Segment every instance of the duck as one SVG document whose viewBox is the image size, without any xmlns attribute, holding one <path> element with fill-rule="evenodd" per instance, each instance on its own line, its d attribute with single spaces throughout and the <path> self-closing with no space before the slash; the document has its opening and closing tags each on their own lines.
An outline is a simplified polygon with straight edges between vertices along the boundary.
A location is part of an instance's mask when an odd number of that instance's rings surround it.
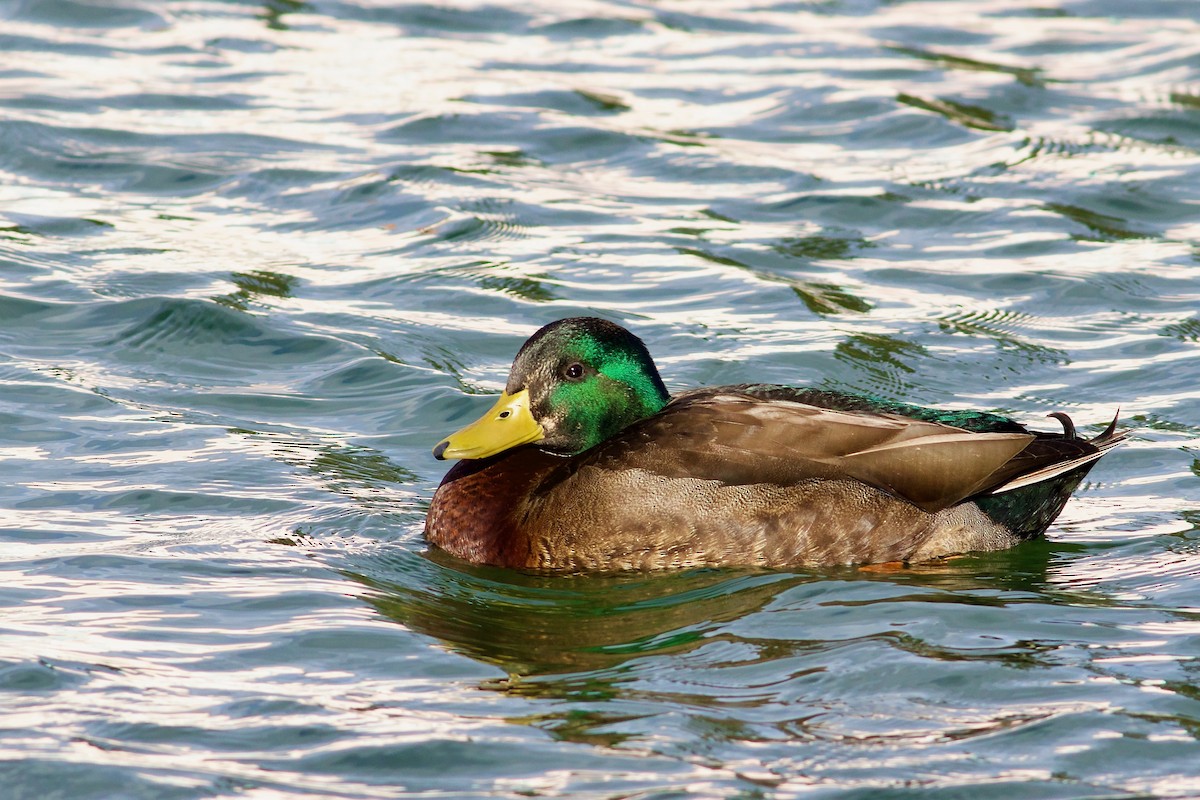
<svg viewBox="0 0 1200 800">
<path fill-rule="evenodd" d="M 1068 414 L 1054 412 L 1063 432 L 1037 432 L 994 412 L 938 409 L 833 390 L 758 384 L 705 387 L 670 395 L 644 342 L 619 324 L 595 317 L 571 317 L 542 326 L 517 352 L 503 392 L 484 416 L 439 442 L 432 450 L 438 460 L 456 459 L 431 499 L 423 534 L 430 544 L 468 562 L 522 570 L 579 573 L 718 567 L 791 568 L 926 562 L 975 551 L 994 551 L 1042 536 L 1095 463 L 1128 435 L 1113 421 L 1095 438 L 1081 438 Z"/>
</svg>

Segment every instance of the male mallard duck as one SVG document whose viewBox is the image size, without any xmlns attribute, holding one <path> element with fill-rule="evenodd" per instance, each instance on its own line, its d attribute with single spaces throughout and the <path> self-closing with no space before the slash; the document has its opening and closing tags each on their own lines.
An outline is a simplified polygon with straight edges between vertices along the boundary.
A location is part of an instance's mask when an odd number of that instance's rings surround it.
<svg viewBox="0 0 1200 800">
<path fill-rule="evenodd" d="M 463 459 L 448 472 L 433 498 L 424 529 L 429 542 L 468 561 L 518 568 L 583 571 L 742 565 L 772 567 L 927 560 L 967 551 L 1000 549 L 1043 533 L 1096 460 L 1125 437 L 1112 424 L 1093 440 L 1079 438 L 1069 417 L 1058 414 L 1064 433 L 1031 432 L 1008 418 L 984 412 L 938 410 L 835 392 L 767 385 L 743 385 L 698 389 L 670 397 L 643 342 L 619 325 L 596 318 L 570 318 L 541 327 L 517 353 L 504 394 L 484 416 L 434 447 L 435 458 Z"/>
</svg>

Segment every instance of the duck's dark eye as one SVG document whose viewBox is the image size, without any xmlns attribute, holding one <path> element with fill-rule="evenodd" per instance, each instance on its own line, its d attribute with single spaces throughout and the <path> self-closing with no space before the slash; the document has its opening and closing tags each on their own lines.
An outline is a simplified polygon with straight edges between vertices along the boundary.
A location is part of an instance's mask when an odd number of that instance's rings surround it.
<svg viewBox="0 0 1200 800">
<path fill-rule="evenodd" d="M 572 381 L 580 380 L 584 374 L 584 368 L 582 364 L 578 362 L 573 362 L 567 366 L 563 373 L 565 378 Z"/>
</svg>

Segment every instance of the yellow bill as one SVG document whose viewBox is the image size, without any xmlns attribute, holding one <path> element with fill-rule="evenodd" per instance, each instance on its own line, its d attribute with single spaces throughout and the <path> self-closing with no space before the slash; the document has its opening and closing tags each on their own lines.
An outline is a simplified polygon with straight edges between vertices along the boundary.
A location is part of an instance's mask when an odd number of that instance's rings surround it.
<svg viewBox="0 0 1200 800">
<path fill-rule="evenodd" d="M 479 419 L 458 431 L 438 444 L 432 451 L 436 459 L 476 459 L 488 457 L 520 445 L 538 441 L 544 436 L 544 431 L 532 416 L 528 390 L 522 390 L 512 395 L 503 392 L 492 408 Z"/>
</svg>

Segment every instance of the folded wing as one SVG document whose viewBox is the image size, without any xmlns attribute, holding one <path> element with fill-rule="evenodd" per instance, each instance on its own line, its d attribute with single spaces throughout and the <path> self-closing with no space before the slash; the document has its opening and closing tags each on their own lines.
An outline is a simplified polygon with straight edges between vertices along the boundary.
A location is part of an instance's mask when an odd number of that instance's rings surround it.
<svg viewBox="0 0 1200 800">
<path fill-rule="evenodd" d="M 609 469 L 641 469 L 656 475 L 717 481 L 727 484 L 773 484 L 785 486 L 812 479 L 853 479 L 877 487 L 933 513 L 973 496 L 1036 479 L 1032 476 L 1056 474 L 1098 457 L 1100 449 L 1081 439 L 1064 435 L 1021 432 L 976 432 L 904 416 L 841 411 L 778 398 L 764 399 L 736 390 L 700 390 L 680 396 L 658 415 L 638 423 L 584 456 L 578 465 Z"/>
</svg>

